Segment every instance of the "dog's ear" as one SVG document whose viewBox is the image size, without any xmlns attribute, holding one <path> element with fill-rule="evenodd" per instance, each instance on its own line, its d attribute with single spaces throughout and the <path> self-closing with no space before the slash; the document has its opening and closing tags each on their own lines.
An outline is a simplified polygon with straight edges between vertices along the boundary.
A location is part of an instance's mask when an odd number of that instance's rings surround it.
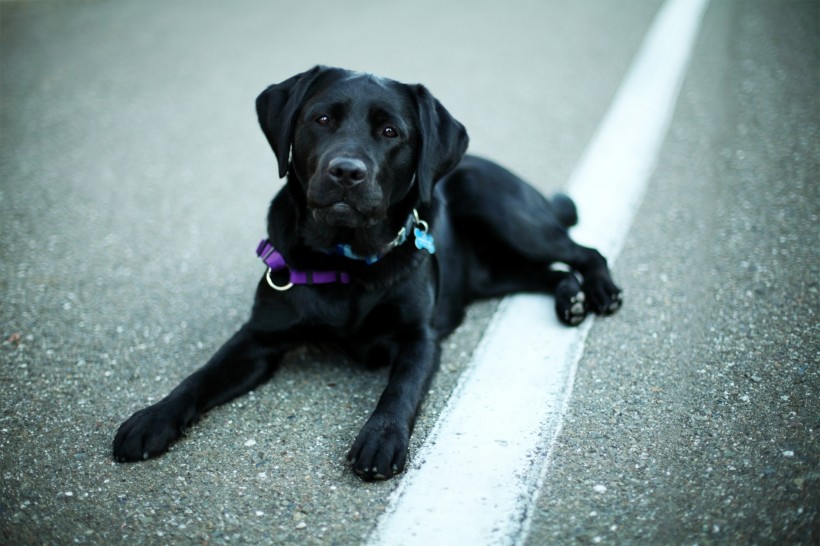
<svg viewBox="0 0 820 546">
<path fill-rule="evenodd" d="M 431 203 L 434 183 L 455 168 L 465 154 L 469 140 L 466 130 L 423 85 L 415 85 L 414 96 L 418 112 L 419 148 L 417 160 L 416 177 L 420 195 L 424 203 Z"/>
<path fill-rule="evenodd" d="M 288 171 L 291 145 L 296 122 L 296 118 L 305 100 L 312 85 L 320 75 L 329 70 L 327 67 L 317 66 L 310 70 L 296 75 L 280 83 L 271 85 L 256 98 L 256 109 L 260 125 L 278 161 L 279 173 L 280 178 L 286 176 Z"/>
</svg>

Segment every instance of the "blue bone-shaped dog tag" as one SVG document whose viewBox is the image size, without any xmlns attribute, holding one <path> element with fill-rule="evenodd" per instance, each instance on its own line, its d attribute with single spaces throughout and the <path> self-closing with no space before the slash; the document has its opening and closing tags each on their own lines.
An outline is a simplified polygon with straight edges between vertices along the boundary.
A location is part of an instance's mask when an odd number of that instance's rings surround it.
<svg viewBox="0 0 820 546">
<path fill-rule="evenodd" d="M 431 254 L 435 254 L 435 246 L 434 237 L 425 230 L 418 227 L 414 227 L 415 244 L 418 250 L 425 250 Z"/>
</svg>

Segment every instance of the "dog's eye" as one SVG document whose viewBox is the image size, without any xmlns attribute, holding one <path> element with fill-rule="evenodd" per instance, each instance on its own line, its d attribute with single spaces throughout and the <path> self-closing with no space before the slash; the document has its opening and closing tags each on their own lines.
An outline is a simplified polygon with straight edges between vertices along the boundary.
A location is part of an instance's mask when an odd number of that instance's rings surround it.
<svg viewBox="0 0 820 546">
<path fill-rule="evenodd" d="M 398 132 L 395 128 L 391 126 L 386 126 L 382 131 L 382 136 L 386 137 L 387 138 L 394 138 L 398 137 Z"/>
<path fill-rule="evenodd" d="M 330 122 L 330 118 L 326 115 L 322 115 L 315 119 L 315 121 L 320 125 L 325 126 L 329 124 Z"/>
</svg>

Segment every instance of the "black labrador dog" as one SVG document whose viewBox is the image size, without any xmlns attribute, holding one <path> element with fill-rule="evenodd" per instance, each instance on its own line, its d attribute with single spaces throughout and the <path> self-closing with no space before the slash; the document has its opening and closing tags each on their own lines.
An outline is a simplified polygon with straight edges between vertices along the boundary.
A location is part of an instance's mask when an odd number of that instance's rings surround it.
<svg viewBox="0 0 820 546">
<path fill-rule="evenodd" d="M 469 141 L 464 127 L 421 85 L 409 85 L 358 72 L 319 66 L 267 88 L 255 102 L 261 127 L 278 160 L 279 175 L 288 181 L 273 200 L 268 213 L 268 237 L 256 251 L 268 267 L 258 286 L 250 319 L 208 362 L 157 403 L 137 412 L 120 426 L 112 446 L 116 461 L 137 461 L 160 455 L 204 412 L 250 390 L 269 378 L 283 354 L 301 344 L 320 341 L 331 342 L 368 366 L 391 365 L 390 379 L 374 410 L 346 455 L 354 471 L 366 480 L 390 478 L 404 469 L 410 436 L 421 401 L 440 359 L 440 343 L 463 319 L 465 306 L 475 300 L 524 291 L 554 293 L 558 319 L 571 326 L 580 323 L 588 312 L 610 314 L 621 305 L 621 292 L 613 281 L 603 255 L 573 242 L 566 231 L 578 220 L 573 202 L 562 194 L 549 201 L 521 179 L 490 161 L 464 155 Z"/>
</svg>

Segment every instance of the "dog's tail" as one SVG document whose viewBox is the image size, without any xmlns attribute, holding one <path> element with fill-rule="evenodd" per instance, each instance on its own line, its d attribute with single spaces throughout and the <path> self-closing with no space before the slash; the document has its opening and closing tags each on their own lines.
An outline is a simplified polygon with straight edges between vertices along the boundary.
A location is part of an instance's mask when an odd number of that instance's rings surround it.
<svg viewBox="0 0 820 546">
<path fill-rule="evenodd" d="M 565 228 L 570 228 L 578 223 L 578 218 L 577 209 L 572 199 L 568 196 L 562 193 L 556 193 L 550 201 L 558 219 Z"/>
</svg>

